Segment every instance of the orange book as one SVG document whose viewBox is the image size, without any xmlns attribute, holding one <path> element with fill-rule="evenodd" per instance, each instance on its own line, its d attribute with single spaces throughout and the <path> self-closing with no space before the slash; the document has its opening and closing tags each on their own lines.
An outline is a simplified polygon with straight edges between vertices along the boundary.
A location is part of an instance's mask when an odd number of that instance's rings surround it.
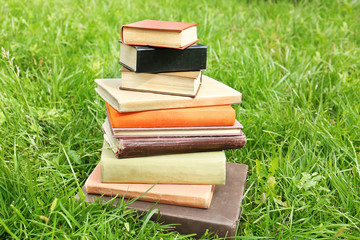
<svg viewBox="0 0 360 240">
<path fill-rule="evenodd" d="M 141 128 L 164 127 L 189 127 L 212 126 L 233 126 L 235 122 L 235 110 L 230 105 L 214 106 L 203 107 L 183 108 L 172 109 L 156 110 L 136 112 L 119 112 L 113 108 L 110 104 L 106 103 L 108 114 L 112 127 L 113 128 Z"/>
<path fill-rule="evenodd" d="M 95 168 L 85 183 L 85 188 L 88 193 L 112 196 L 117 196 L 127 198 L 133 198 L 140 197 L 139 200 L 164 203 L 168 204 L 193 207 L 202 208 L 209 208 L 214 190 L 215 185 L 199 185 L 177 184 L 140 184 L 118 183 L 101 183 L 101 175 L 100 162 Z"/>
</svg>

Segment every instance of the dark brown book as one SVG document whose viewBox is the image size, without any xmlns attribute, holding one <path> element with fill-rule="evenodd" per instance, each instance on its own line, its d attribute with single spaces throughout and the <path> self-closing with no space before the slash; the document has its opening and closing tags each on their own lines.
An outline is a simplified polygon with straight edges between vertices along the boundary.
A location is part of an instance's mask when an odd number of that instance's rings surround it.
<svg viewBox="0 0 360 240">
<path fill-rule="evenodd" d="M 159 213 L 155 214 L 151 217 L 154 220 L 158 219 L 158 214 L 160 214 L 159 221 L 168 224 L 175 224 L 175 230 L 182 234 L 190 234 L 195 233 L 197 237 L 201 237 L 207 229 L 211 232 L 217 233 L 219 237 L 228 237 L 235 236 L 238 224 L 238 220 L 241 212 L 241 207 L 240 207 L 243 196 L 248 167 L 246 164 L 227 163 L 226 181 L 226 185 L 216 186 L 211 204 L 208 209 L 204 209 L 180 206 L 171 205 L 160 203 L 155 204 L 155 208 L 159 209 Z M 135 209 L 140 213 L 145 213 L 154 207 L 154 203 L 146 202 L 138 200 L 129 205 L 128 208 Z M 87 194 L 84 187 L 82 189 L 88 203 L 98 200 L 102 202 L 110 201 L 113 198 L 94 194 Z M 115 200 L 112 205 L 116 206 L 118 202 Z M 79 199 L 78 194 L 75 198 Z"/>
<path fill-rule="evenodd" d="M 185 136 L 181 137 L 177 136 L 163 137 L 156 136 L 152 137 L 141 137 L 129 138 L 113 137 L 108 119 L 106 119 L 103 125 L 104 139 L 110 146 L 117 158 L 124 158 L 135 157 L 150 156 L 185 153 L 218 151 L 232 149 L 240 149 L 246 144 L 246 135 L 240 130 L 240 134 L 229 136 Z"/>
<path fill-rule="evenodd" d="M 111 143 L 111 140 L 107 142 L 112 146 L 112 149 L 117 158 L 151 156 L 171 154 L 198 152 L 218 151 L 232 149 L 240 149 L 246 144 L 246 136 L 241 132 L 239 135 L 235 136 L 201 137 L 194 137 L 154 138 L 129 138 L 119 139 L 113 138 L 115 141 L 115 145 Z M 111 137 L 105 136 L 111 138 Z"/>
</svg>

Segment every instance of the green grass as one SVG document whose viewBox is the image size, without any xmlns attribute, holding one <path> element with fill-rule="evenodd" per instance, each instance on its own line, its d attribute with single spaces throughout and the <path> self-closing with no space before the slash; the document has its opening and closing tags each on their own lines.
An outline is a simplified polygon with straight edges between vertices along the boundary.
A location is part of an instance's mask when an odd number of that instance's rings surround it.
<svg viewBox="0 0 360 240">
<path fill-rule="evenodd" d="M 118 77 L 119 38 L 121 25 L 144 19 L 154 19 L 199 22 L 198 35 L 202 43 L 208 45 L 208 67 L 206 74 L 229 85 L 243 93 L 243 104 L 235 107 L 248 139 L 247 145 L 241 150 L 227 151 L 228 161 L 249 164 L 249 173 L 238 235 L 248 239 L 266 238 L 297 239 L 331 238 L 360 239 L 360 233 L 360 6 L 360 1 L 200 1 L 67 1 L 0 1 L 0 128 L 0 238 L 38 238 L 101 239 L 105 238 L 187 239 L 191 238 L 167 230 L 171 227 L 147 220 L 147 216 L 138 217 L 122 205 L 116 208 L 98 203 L 89 205 L 83 200 L 76 202 L 73 198 L 99 160 L 102 141 L 100 126 L 105 116 L 104 103 L 94 90 L 94 78 Z M 216 237 L 208 233 L 203 239 Z"/>
</svg>

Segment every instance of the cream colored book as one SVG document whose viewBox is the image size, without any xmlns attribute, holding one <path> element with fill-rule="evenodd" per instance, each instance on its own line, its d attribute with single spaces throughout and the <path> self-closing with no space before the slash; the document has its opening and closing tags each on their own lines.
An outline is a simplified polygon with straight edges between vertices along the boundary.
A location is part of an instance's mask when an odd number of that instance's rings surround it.
<svg viewBox="0 0 360 240">
<path fill-rule="evenodd" d="M 98 94 L 115 109 L 120 112 L 132 112 L 150 110 L 175 108 L 194 107 L 218 105 L 237 104 L 241 103 L 241 93 L 222 83 L 207 76 L 203 75 L 202 79 L 202 83 L 197 95 L 195 98 L 169 95 L 144 92 L 129 91 L 120 89 L 121 85 L 121 79 L 96 79 L 95 81 L 98 85 L 96 89 L 95 89 Z"/>
<path fill-rule="evenodd" d="M 108 143 L 104 140 L 104 145 L 101 156 L 101 182 L 126 183 L 153 183 L 176 184 L 196 184 L 219 185 L 224 185 L 226 177 L 226 157 L 223 151 L 205 152 L 177 154 L 142 157 L 127 158 L 117 159 Z"/>
<path fill-rule="evenodd" d="M 158 137 L 156 138 L 165 137 L 181 137 L 179 136 L 187 137 L 203 137 L 208 136 L 208 137 L 231 136 L 236 136 L 240 134 L 243 127 L 237 120 L 233 126 L 225 126 L 203 127 L 181 127 L 147 128 L 112 128 L 107 117 L 103 125 L 103 129 L 110 129 L 111 136 L 117 138 L 136 138 L 143 137 L 141 138 L 152 137 Z"/>
<path fill-rule="evenodd" d="M 124 67 L 120 69 L 122 75 L 121 89 L 147 92 L 151 92 L 165 94 L 184 96 L 195 97 L 198 91 L 201 84 L 202 76 L 202 71 L 194 71 L 176 72 L 154 73 L 136 73 L 128 70 Z"/>
<path fill-rule="evenodd" d="M 174 205 L 186 206 L 200 208 L 209 208 L 215 187 L 214 185 L 197 185 L 175 184 L 139 184 L 117 183 L 101 183 L 101 168 L 99 163 L 95 168 L 88 178 L 85 184 L 85 188 L 88 193 L 104 195 L 115 197 L 115 196 L 127 198 L 133 198 L 140 197 L 139 200 L 163 203 Z"/>
<path fill-rule="evenodd" d="M 183 49 L 197 41 L 197 25 L 199 24 L 193 23 L 163 21 L 146 19 L 141 21 L 129 24 L 122 26 L 121 31 L 121 36 L 123 44 L 136 45 L 145 45 L 161 47 Z"/>
</svg>

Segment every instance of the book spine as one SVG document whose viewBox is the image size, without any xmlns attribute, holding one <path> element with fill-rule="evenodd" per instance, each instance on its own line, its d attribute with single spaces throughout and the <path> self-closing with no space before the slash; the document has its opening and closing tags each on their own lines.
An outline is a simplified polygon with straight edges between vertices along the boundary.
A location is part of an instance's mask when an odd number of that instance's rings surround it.
<svg viewBox="0 0 360 240">
<path fill-rule="evenodd" d="M 165 72 L 182 71 L 186 71 L 206 69 L 207 47 L 203 46 L 198 48 L 193 47 L 183 50 L 167 49 L 155 48 L 147 50 L 138 50 L 137 62 L 137 66 L 136 73 L 152 73 Z"/>
<path fill-rule="evenodd" d="M 193 153 L 166 155 L 164 155 L 153 157 L 149 156 L 145 157 L 117 159 L 101 158 L 101 182 L 136 183 L 155 183 L 178 184 L 198 184 L 221 185 L 225 185 L 226 169 L 226 158 L 224 152 L 220 152 Z"/>
<path fill-rule="evenodd" d="M 116 154 L 117 158 L 124 158 L 148 156 L 152 156 L 170 154 L 197 152 L 220 151 L 230 149 L 240 149 L 246 144 L 246 137 L 243 133 L 242 135 L 221 137 L 184 137 L 150 138 L 118 139 L 118 144 Z"/>
</svg>

